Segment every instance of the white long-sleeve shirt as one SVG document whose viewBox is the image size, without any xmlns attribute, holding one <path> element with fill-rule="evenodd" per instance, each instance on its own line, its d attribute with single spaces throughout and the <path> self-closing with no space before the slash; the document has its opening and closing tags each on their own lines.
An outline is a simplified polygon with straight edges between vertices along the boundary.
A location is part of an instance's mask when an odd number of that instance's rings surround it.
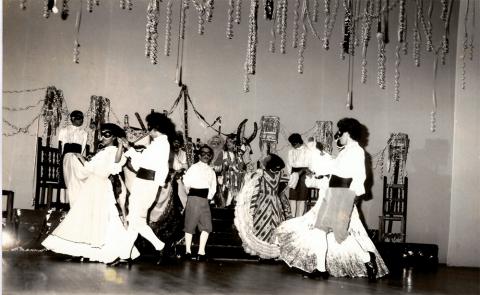
<svg viewBox="0 0 480 295">
<path fill-rule="evenodd" d="M 208 189 L 208 200 L 212 200 L 216 192 L 216 175 L 213 169 L 207 164 L 203 162 L 199 161 L 191 166 L 186 172 L 183 178 L 183 182 L 188 191 L 190 188 L 203 189 Z"/>
<path fill-rule="evenodd" d="M 364 184 L 366 178 L 365 163 L 365 154 L 363 149 L 359 145 L 357 141 L 352 141 L 345 146 L 334 160 L 332 170 L 332 174 L 345 178 L 352 178 L 352 182 L 349 188 L 356 192 L 357 196 L 361 195 L 365 193 L 365 189 Z"/>
<path fill-rule="evenodd" d="M 84 151 L 86 146 L 88 135 L 87 131 L 80 126 L 81 127 L 78 127 L 73 125 L 69 125 L 65 127 L 60 129 L 58 135 L 58 141 L 61 141 L 63 146 L 67 143 L 73 143 L 78 144 L 82 146 L 82 154 Z"/>
<path fill-rule="evenodd" d="M 131 158 L 131 163 L 134 169 L 137 170 L 141 168 L 147 169 L 155 171 L 154 182 L 160 186 L 165 186 L 165 180 L 168 174 L 169 169 L 169 165 L 168 163 L 169 159 L 170 145 L 166 135 L 161 134 L 152 141 L 141 153 L 136 151 L 134 148 L 130 148 L 124 155 Z"/>
<path fill-rule="evenodd" d="M 288 152 L 287 170 L 290 174 L 292 169 L 293 168 L 304 167 L 308 167 L 310 166 L 311 156 L 310 150 L 304 145 L 301 146 L 297 148 L 291 148 Z"/>
</svg>

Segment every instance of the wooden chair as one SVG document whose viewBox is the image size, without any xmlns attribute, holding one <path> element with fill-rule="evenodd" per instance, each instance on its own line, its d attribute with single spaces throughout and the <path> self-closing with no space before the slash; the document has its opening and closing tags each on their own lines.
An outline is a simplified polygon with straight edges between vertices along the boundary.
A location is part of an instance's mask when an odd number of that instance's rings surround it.
<svg viewBox="0 0 480 295">
<path fill-rule="evenodd" d="M 63 209 L 69 204 L 62 203 L 60 197 L 63 186 L 60 182 L 60 177 L 62 161 L 62 148 L 61 144 L 56 148 L 50 146 L 48 141 L 44 147 L 42 143 L 42 138 L 38 137 L 37 142 L 36 176 L 35 200 L 34 209 L 48 209 L 52 208 L 59 209 Z M 55 195 L 55 200 L 52 199 Z"/>
<path fill-rule="evenodd" d="M 392 241 L 399 240 L 404 243 L 406 239 L 407 206 L 408 178 L 405 176 L 403 184 L 388 184 L 387 177 L 384 176 L 382 216 L 379 216 L 379 237 L 381 241 Z M 394 222 L 399 222 L 400 231 L 395 232 L 392 230 Z"/>
<path fill-rule="evenodd" d="M 2 211 L 2 217 L 5 218 L 7 224 L 12 224 L 14 220 L 14 212 L 13 208 L 14 200 L 14 192 L 12 191 L 6 190 L 2 190 L 2 197 L 7 197 L 6 207 L 5 210 Z"/>
</svg>

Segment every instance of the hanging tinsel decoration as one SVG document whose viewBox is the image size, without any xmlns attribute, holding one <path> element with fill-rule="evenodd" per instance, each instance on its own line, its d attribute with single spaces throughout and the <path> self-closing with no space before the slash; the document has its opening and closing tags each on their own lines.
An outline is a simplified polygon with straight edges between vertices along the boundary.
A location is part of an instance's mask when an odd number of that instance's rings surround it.
<svg viewBox="0 0 480 295">
<path fill-rule="evenodd" d="M 283 54 L 287 53 L 286 52 L 286 40 L 287 20 L 287 11 L 288 1 L 286 0 L 280 0 L 281 5 L 280 6 L 279 4 L 281 13 L 276 15 L 278 16 L 279 14 L 280 18 L 280 23 L 279 21 L 280 29 L 280 33 L 279 31 L 280 37 L 280 52 Z"/>
<path fill-rule="evenodd" d="M 397 39 L 398 43 L 396 47 L 395 56 L 395 61 L 394 84 L 394 100 L 399 102 L 400 86 L 400 81 L 399 83 L 400 75 L 400 65 L 401 61 L 400 52 L 402 50 L 403 46 L 406 41 L 406 22 L 405 7 L 406 3 L 405 0 L 400 0 L 399 5 L 399 22 L 397 35 Z"/>
<path fill-rule="evenodd" d="M 415 66 L 419 67 L 420 65 L 420 44 L 421 38 L 418 26 L 418 24 L 421 18 L 420 12 L 421 12 L 420 8 L 419 3 L 420 0 L 416 0 L 416 14 L 412 36 L 413 42 L 413 58 Z"/>
<path fill-rule="evenodd" d="M 89 13 L 93 12 L 93 10 L 94 0 L 87 0 L 86 8 L 88 12 L 91 12 Z"/>
<path fill-rule="evenodd" d="M 439 54 L 442 49 L 441 47 L 434 51 L 434 52 L 433 75 L 433 83 L 432 100 L 433 108 L 430 114 L 430 131 L 435 133 L 436 129 L 436 123 L 437 103 L 436 91 L 437 77 L 438 60 L 438 56 Z"/>
<path fill-rule="evenodd" d="M 430 3 L 427 14 L 427 21 L 425 18 L 423 7 L 423 0 L 417 0 L 417 4 L 419 11 L 420 19 L 426 38 L 426 51 L 430 53 L 433 49 L 432 36 L 432 31 L 431 16 L 433 9 L 433 0 L 430 0 Z"/>
<path fill-rule="evenodd" d="M 395 64 L 394 83 L 394 99 L 395 101 L 399 101 L 400 87 L 400 81 L 399 83 L 400 75 L 400 64 L 401 60 L 400 53 L 401 48 L 400 44 L 396 46 L 395 59 Z"/>
<path fill-rule="evenodd" d="M 95 5 L 98 6 L 100 5 L 100 0 L 95 0 Z"/>
<path fill-rule="evenodd" d="M 234 0 L 229 0 L 228 10 L 227 15 L 227 21 L 226 36 L 228 39 L 232 39 L 233 37 L 233 22 L 234 4 Z"/>
<path fill-rule="evenodd" d="M 314 23 L 315 21 L 315 24 L 318 20 L 319 11 L 320 3 L 319 5 L 319 0 L 314 0 L 312 14 L 312 19 Z"/>
<path fill-rule="evenodd" d="M 119 4 L 121 9 L 126 9 L 126 0 L 119 0 Z"/>
<path fill-rule="evenodd" d="M 352 0 L 343 0 L 343 4 L 345 11 L 344 16 L 343 37 L 341 55 L 341 56 L 342 61 L 345 57 L 345 54 L 348 54 L 352 52 L 350 50 L 353 46 L 350 41 L 351 41 L 351 35 L 353 31 L 352 14 Z"/>
<path fill-rule="evenodd" d="M 68 1 L 70 0 L 63 0 L 62 6 L 62 10 L 61 15 L 62 20 L 66 20 L 68 18 L 69 14 L 69 10 Z"/>
<path fill-rule="evenodd" d="M 245 65 L 245 73 L 244 88 L 244 92 L 249 92 L 249 76 L 255 74 L 256 60 L 257 42 L 258 44 L 257 35 L 258 28 L 257 24 L 258 4 L 258 0 L 251 0 L 250 6 L 249 23 L 249 30 L 247 47 L 247 51 Z"/>
<path fill-rule="evenodd" d="M 465 60 L 469 46 L 468 41 L 469 41 L 468 26 L 468 16 L 469 12 L 470 0 L 467 0 L 466 8 L 465 12 L 464 21 L 464 35 L 463 42 L 461 59 L 462 63 L 461 68 L 461 89 L 465 89 L 466 87 L 466 62 Z"/>
<path fill-rule="evenodd" d="M 57 129 L 60 125 L 62 118 L 62 113 L 66 121 L 68 112 L 64 99 L 62 90 L 58 89 L 53 86 L 49 86 L 46 91 L 44 102 L 41 112 L 41 117 L 43 118 L 44 126 L 44 132 L 48 137 L 56 134 Z"/>
<path fill-rule="evenodd" d="M 166 8 L 166 13 L 165 32 L 165 41 L 164 52 L 165 56 L 169 56 L 171 51 L 171 38 L 172 12 L 172 8 L 173 0 L 168 0 Z"/>
<path fill-rule="evenodd" d="M 273 19 L 272 26 L 270 32 L 272 38 L 269 42 L 269 50 L 271 53 L 275 53 L 276 32 L 277 22 L 277 14 L 275 9 L 272 18 Z"/>
<path fill-rule="evenodd" d="M 98 147 L 98 132 L 102 123 L 110 122 L 109 117 L 111 109 L 110 101 L 107 97 L 92 95 L 90 101 L 90 105 L 85 117 L 85 121 L 89 122 L 88 137 L 88 144 L 93 147 Z"/>
<path fill-rule="evenodd" d="M 362 51 L 361 74 L 361 83 L 365 84 L 367 80 L 367 56 L 368 44 L 370 40 L 371 36 L 372 17 L 374 5 L 374 0 L 367 0 L 364 12 L 365 17 L 364 18 L 364 22 L 362 28 Z"/>
<path fill-rule="evenodd" d="M 264 0 L 264 18 L 268 20 L 272 20 L 274 9 L 274 0 Z"/>
<path fill-rule="evenodd" d="M 298 30 L 299 26 L 298 24 L 299 18 L 299 14 L 300 0 L 294 0 L 294 9 L 293 27 L 292 42 L 292 46 L 293 48 L 297 48 L 298 44 Z"/>
<path fill-rule="evenodd" d="M 260 126 L 259 145 L 261 151 L 267 150 L 267 153 L 275 153 L 278 142 L 279 133 L 280 129 L 280 118 L 277 116 L 261 116 Z"/>
<path fill-rule="evenodd" d="M 132 10 L 133 9 L 133 5 L 132 0 L 120 0 L 120 7 L 121 9 L 125 9 Z"/>
<path fill-rule="evenodd" d="M 27 0 L 20 0 L 20 4 L 19 5 L 22 10 L 25 10 L 26 8 L 26 4 Z"/>
<path fill-rule="evenodd" d="M 186 20 L 186 10 L 189 9 L 189 0 L 183 0 L 182 3 L 181 7 L 181 11 L 180 30 L 180 37 L 181 39 L 185 39 Z"/>
<path fill-rule="evenodd" d="M 242 0 L 236 0 L 235 7 L 235 22 L 236 24 L 240 24 L 241 22 L 241 16 L 242 4 Z"/>
<path fill-rule="evenodd" d="M 206 12 L 206 18 L 207 22 L 212 22 L 213 16 L 214 4 L 214 0 L 209 0 L 207 1 Z"/>
<path fill-rule="evenodd" d="M 320 142 L 323 146 L 325 151 L 331 154 L 333 150 L 333 122 L 331 121 L 316 121 L 316 126 L 315 135 L 316 142 Z"/>
<path fill-rule="evenodd" d="M 442 41 L 441 44 L 442 49 L 440 53 L 441 61 L 442 65 L 445 65 L 446 54 L 449 52 L 449 27 L 451 14 L 452 10 L 453 0 L 450 0 L 450 4 L 447 4 L 448 0 L 442 0 L 442 9 L 441 18 L 444 23 L 444 33 L 442 37 Z"/>
<path fill-rule="evenodd" d="M 73 54 L 73 59 L 74 63 L 78 64 L 79 62 L 80 49 L 79 36 L 81 23 L 82 15 L 82 5 L 83 1 L 80 1 L 80 8 L 77 12 L 76 16 L 75 31 L 75 36 Z"/>
<path fill-rule="evenodd" d="M 44 0 L 43 11 L 43 17 L 45 18 L 49 18 L 51 10 L 51 9 L 53 6 L 53 0 Z"/>
<path fill-rule="evenodd" d="M 148 5 L 147 12 L 146 35 L 145 52 L 146 58 L 150 58 L 150 62 L 155 65 L 158 61 L 157 55 L 158 47 L 157 43 L 158 33 L 158 26 L 160 15 L 159 0 L 150 0 Z"/>
<path fill-rule="evenodd" d="M 307 0 L 303 0 L 302 9 L 302 26 L 303 30 L 301 34 L 298 52 L 298 63 L 297 70 L 299 74 L 303 74 L 304 64 L 304 54 L 306 47 L 306 41 L 307 33 L 306 20 L 308 16 L 308 13 Z"/>
<path fill-rule="evenodd" d="M 322 45 L 325 50 L 329 50 L 329 42 L 335 23 L 339 5 L 339 0 L 335 0 L 333 9 L 330 8 L 330 0 L 324 0 L 325 17 L 324 24 L 324 36 L 322 40 Z"/>
<path fill-rule="evenodd" d="M 388 175 L 386 175 L 390 183 L 401 184 L 404 182 L 404 178 L 407 176 L 406 169 L 406 164 L 409 145 L 409 139 L 407 134 L 403 133 L 392 133 L 388 142 L 388 158 L 387 171 Z"/>
<path fill-rule="evenodd" d="M 197 11 L 198 15 L 198 34 L 202 35 L 204 34 L 205 26 L 205 20 L 207 8 L 205 4 L 204 0 L 193 0 L 193 3 Z"/>
<path fill-rule="evenodd" d="M 381 13 L 379 12 L 377 32 L 376 38 L 378 43 L 377 56 L 377 83 L 381 89 L 385 89 L 386 85 L 385 84 L 385 76 L 386 66 L 385 68 L 386 61 L 385 46 L 386 48 L 385 34 L 385 30 L 386 26 L 383 24 L 386 18 L 381 17 Z M 381 12 L 381 5 L 379 4 L 378 8 L 379 8 Z"/>
<path fill-rule="evenodd" d="M 469 44 L 469 60 L 471 61 L 473 60 L 474 38 L 475 34 L 471 34 L 471 36 Z M 472 14 L 472 32 L 476 32 L 475 28 L 476 10 L 475 5 L 476 1 L 473 1 Z"/>
</svg>

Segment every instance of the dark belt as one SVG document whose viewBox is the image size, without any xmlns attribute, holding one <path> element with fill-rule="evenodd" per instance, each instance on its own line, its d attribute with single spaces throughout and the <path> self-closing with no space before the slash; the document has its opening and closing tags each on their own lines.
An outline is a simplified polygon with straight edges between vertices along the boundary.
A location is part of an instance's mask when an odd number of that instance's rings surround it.
<svg viewBox="0 0 480 295">
<path fill-rule="evenodd" d="M 63 154 L 72 153 L 81 153 L 82 151 L 82 147 L 80 144 L 72 143 L 65 143 L 63 147 Z"/>
<path fill-rule="evenodd" d="M 207 198 L 208 196 L 209 189 L 204 189 L 190 188 L 188 195 L 189 196 L 194 196 L 203 198 Z"/>
<path fill-rule="evenodd" d="M 292 173 L 295 172 L 300 172 L 305 169 L 307 169 L 307 167 L 292 167 Z"/>
<path fill-rule="evenodd" d="M 148 180 L 152 180 L 152 182 L 155 178 L 155 171 L 153 170 L 143 168 L 139 168 L 139 169 L 137 172 L 136 177 L 141 179 Z"/>
<path fill-rule="evenodd" d="M 332 174 L 329 183 L 329 187 L 345 188 L 349 188 L 351 183 L 353 179 L 351 178 L 343 178 Z"/>
</svg>

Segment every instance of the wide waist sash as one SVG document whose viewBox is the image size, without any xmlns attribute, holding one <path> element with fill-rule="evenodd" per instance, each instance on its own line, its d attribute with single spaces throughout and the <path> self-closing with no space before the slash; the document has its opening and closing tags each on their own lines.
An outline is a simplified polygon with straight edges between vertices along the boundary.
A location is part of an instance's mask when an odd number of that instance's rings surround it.
<svg viewBox="0 0 480 295">
<path fill-rule="evenodd" d="M 153 170 L 148 169 L 144 168 L 139 168 L 139 170 L 137 172 L 136 177 L 141 179 L 148 180 L 152 180 L 152 182 L 155 178 L 155 171 Z"/>
<path fill-rule="evenodd" d="M 205 188 L 201 189 L 195 188 L 190 188 L 188 195 L 189 196 L 194 196 L 203 198 L 207 198 L 208 196 L 209 189 Z"/>
</svg>

